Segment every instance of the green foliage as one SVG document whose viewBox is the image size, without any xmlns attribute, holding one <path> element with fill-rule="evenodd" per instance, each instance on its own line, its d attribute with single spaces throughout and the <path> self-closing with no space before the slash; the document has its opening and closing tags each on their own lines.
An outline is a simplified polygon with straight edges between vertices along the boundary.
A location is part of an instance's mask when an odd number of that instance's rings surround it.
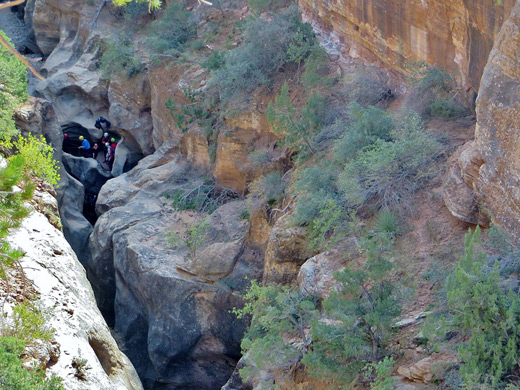
<svg viewBox="0 0 520 390">
<path fill-rule="evenodd" d="M 218 51 L 213 51 L 211 55 L 208 58 L 208 59 L 201 64 L 202 67 L 209 70 L 216 70 L 220 68 L 224 65 L 225 61 L 224 58 L 224 54 Z"/>
<path fill-rule="evenodd" d="M 334 201 L 339 206 L 340 197 L 336 185 L 337 172 L 332 165 L 320 166 L 322 165 L 315 165 L 298 172 L 295 182 L 291 188 L 291 193 L 299 196 L 298 197 L 293 218 L 294 225 L 302 226 L 309 225 L 320 216 L 320 212 L 325 209 L 330 201 Z"/>
<path fill-rule="evenodd" d="M 303 357 L 302 361 L 307 367 L 312 376 L 331 378 L 337 384 L 348 384 L 355 380 L 362 368 L 371 362 L 376 362 L 381 357 L 383 348 L 387 345 L 395 318 L 401 314 L 400 306 L 397 299 L 396 288 L 389 279 L 388 272 L 392 266 L 390 262 L 384 258 L 376 242 L 371 242 L 367 251 L 368 259 L 364 267 L 360 269 L 346 268 L 341 272 L 337 272 L 333 275 L 341 284 L 341 291 L 331 293 L 329 298 L 323 302 L 326 318 L 312 322 L 313 350 Z"/>
<path fill-rule="evenodd" d="M 316 41 L 311 28 L 300 21 L 300 16 L 297 7 L 293 6 L 273 16 L 271 20 L 266 20 L 259 17 L 254 17 L 245 24 L 244 43 L 236 49 L 226 52 L 224 65 L 216 71 L 211 83 L 219 89 L 220 97 L 224 102 L 241 97 L 245 97 L 255 91 L 260 85 L 268 87 L 272 84 L 273 78 L 277 71 L 286 64 L 296 61 L 301 61 L 308 54 L 306 48 L 311 47 Z"/>
<path fill-rule="evenodd" d="M 219 207 L 230 199 L 238 197 L 234 191 L 218 188 L 213 184 L 202 184 L 190 189 L 184 190 L 176 190 L 170 195 L 166 195 L 167 198 L 172 200 L 172 207 L 177 210 L 195 210 L 206 213 L 211 214 Z"/>
<path fill-rule="evenodd" d="M 328 71 L 329 58 L 325 50 L 320 45 L 314 45 L 308 51 L 309 55 L 305 61 L 304 68 L 304 72 L 301 78 L 301 83 L 306 91 L 321 87 L 327 88 L 331 88 L 335 80 L 332 78 L 324 76 Z"/>
<path fill-rule="evenodd" d="M 142 71 L 143 67 L 141 59 L 135 52 L 132 39 L 127 36 L 120 36 L 116 39 L 109 39 L 106 44 L 106 47 L 102 55 L 100 65 L 103 75 L 106 79 L 110 79 L 110 76 L 124 72 L 127 77 L 132 77 Z"/>
<path fill-rule="evenodd" d="M 370 386 L 370 390 L 392 390 L 396 389 L 396 379 L 392 377 L 392 372 L 393 366 L 395 362 L 393 358 L 386 357 L 377 363 L 369 363 L 365 368 L 368 374 L 372 375 L 375 371 L 375 377 Z"/>
<path fill-rule="evenodd" d="M 350 121 L 348 125 L 345 129 L 343 137 L 336 143 L 333 150 L 336 159 L 341 162 L 354 158 L 359 151 L 368 146 L 373 144 L 378 140 L 389 141 L 391 133 L 395 126 L 393 118 L 384 111 L 373 106 L 364 107 L 357 103 L 351 103 L 347 108 Z"/>
<path fill-rule="evenodd" d="M 183 133 L 187 132 L 192 124 L 195 123 L 204 130 L 207 136 L 210 136 L 214 127 L 218 127 L 217 102 L 214 97 L 201 91 L 194 91 L 190 88 L 185 88 L 183 92 L 188 103 L 185 104 L 177 103 L 170 98 L 165 101 L 165 107 L 169 110 L 170 114 L 175 120 L 177 125 Z"/>
<path fill-rule="evenodd" d="M 267 11 L 272 11 L 292 1 L 290 0 L 248 0 L 248 3 L 252 12 L 256 14 L 260 14 Z"/>
<path fill-rule="evenodd" d="M 346 219 L 344 216 L 343 211 L 334 199 L 327 199 L 326 206 L 320 210 L 319 215 L 312 222 L 312 226 L 310 234 L 311 241 L 309 245 L 309 248 L 320 251 L 322 250 L 326 250 L 337 244 L 340 240 L 345 238 L 346 234 L 346 230 L 345 223 Z"/>
<path fill-rule="evenodd" d="M 397 236 L 401 230 L 401 222 L 398 216 L 393 212 L 389 210 L 385 210 L 378 214 L 375 221 L 374 231 L 379 234 L 385 235 L 393 238 Z"/>
<path fill-rule="evenodd" d="M 244 296 L 245 305 L 242 309 L 233 308 L 233 312 L 240 318 L 247 316 L 252 316 L 251 324 L 245 334 L 241 345 L 243 354 L 248 353 L 248 365 L 240 370 L 240 375 L 246 380 L 261 370 L 277 370 L 281 367 L 286 367 L 297 362 L 306 351 L 310 343 L 306 330 L 310 324 L 311 319 L 316 313 L 316 300 L 286 286 L 259 286 L 256 281 L 252 279 L 250 287 Z M 291 336 L 300 338 L 303 344 L 300 348 L 294 343 L 287 341 Z"/>
<path fill-rule="evenodd" d="M 358 153 L 355 158 L 347 162 L 339 177 L 338 186 L 342 191 L 346 201 L 351 208 L 358 208 L 370 202 L 377 207 L 392 208 L 398 205 L 407 206 L 405 202 L 421 185 L 425 180 L 431 177 L 435 172 L 433 164 L 435 160 L 441 153 L 441 148 L 438 142 L 424 131 L 419 116 L 413 113 L 406 116 L 391 133 L 392 141 L 378 140 Z"/>
<path fill-rule="evenodd" d="M 50 340 L 52 337 L 52 331 L 45 326 L 45 317 L 36 306 L 33 302 L 27 300 L 13 307 L 13 312 L 11 317 L 7 322 L 8 325 L 3 327 L 1 331 L 2 336 L 9 336 L 14 337 L 27 343 L 32 343 L 35 339 L 42 340 Z"/>
<path fill-rule="evenodd" d="M 11 265 L 24 254 L 19 251 L 12 249 L 5 239 L 11 229 L 20 226 L 22 219 L 26 217 L 29 213 L 29 209 L 25 207 L 24 203 L 32 197 L 35 186 L 24 172 L 25 168 L 25 161 L 23 156 L 17 155 L 9 160 L 6 168 L 0 170 L 0 269 L 0 277 L 6 277 L 4 265 Z M 20 191 L 13 190 L 15 186 L 19 187 Z"/>
<path fill-rule="evenodd" d="M 13 118 L 13 109 L 27 100 L 28 96 L 26 91 L 27 83 L 27 72 L 24 64 L 22 63 L 4 47 L 0 45 L 0 141 L 8 144 L 12 137 L 18 134 Z M 3 38 L 10 42 L 9 38 L 0 30 Z"/>
<path fill-rule="evenodd" d="M 60 180 L 60 176 L 58 173 L 57 161 L 53 159 L 53 149 L 51 145 L 47 144 L 43 136 L 35 137 L 30 133 L 25 137 L 19 137 L 14 146 L 16 147 L 17 153 L 23 157 L 25 161 L 24 166 L 24 172 L 33 177 L 46 181 L 52 185 L 57 185 Z"/>
<path fill-rule="evenodd" d="M 125 6 L 134 1 L 137 3 L 148 3 L 148 7 L 149 11 L 152 10 L 159 9 L 163 1 L 159 0 L 113 0 L 114 5 L 117 6 Z"/>
<path fill-rule="evenodd" d="M 192 19 L 191 12 L 185 10 L 182 3 L 171 2 L 168 6 L 159 20 L 153 22 L 150 27 L 149 35 L 146 41 L 149 46 L 153 49 L 155 53 L 169 55 L 177 55 L 182 53 L 186 44 L 192 39 L 196 37 L 197 29 L 197 25 Z"/>
<path fill-rule="evenodd" d="M 275 99 L 275 104 L 270 103 L 266 112 L 267 118 L 276 133 L 284 136 L 283 143 L 298 152 L 297 157 L 301 160 L 316 152 L 316 146 L 313 140 L 314 136 L 320 132 L 326 100 L 316 93 L 309 93 L 305 106 L 299 111 L 293 107 L 289 94 L 287 82 L 285 82 L 280 93 Z"/>
<path fill-rule="evenodd" d="M 447 290 L 448 306 L 452 314 L 451 326 L 460 331 L 466 341 L 460 345 L 458 352 L 462 363 L 460 370 L 461 380 L 467 385 L 476 377 L 483 373 L 487 375 L 491 385 L 496 387 L 506 379 L 516 367 L 519 357 L 520 335 L 520 297 L 511 291 L 506 292 L 502 287 L 497 263 L 492 267 L 488 266 L 485 253 L 477 250 L 476 246 L 480 243 L 480 231 L 478 226 L 474 233 L 468 232 L 465 239 L 465 251 L 452 275 L 447 279 Z"/>
<path fill-rule="evenodd" d="M 370 106 L 386 107 L 389 100 L 393 97 L 393 93 L 386 83 L 381 78 L 374 75 L 363 72 L 358 72 L 355 76 L 354 80 L 348 87 L 348 98 L 353 99 L 351 100 L 365 107 Z"/>
<path fill-rule="evenodd" d="M 211 228 L 211 223 L 205 219 L 201 221 L 196 222 L 186 229 L 186 234 L 184 240 L 189 252 L 191 259 L 195 259 L 197 252 L 200 248 L 206 242 L 209 231 Z"/>
<path fill-rule="evenodd" d="M 279 171 L 273 171 L 263 176 L 251 183 L 250 188 L 251 200 L 260 204 L 267 204 L 269 207 L 279 203 L 283 200 L 285 192 L 285 183 L 282 179 L 282 173 Z"/>
<path fill-rule="evenodd" d="M 44 372 L 35 369 L 30 371 L 22 368 L 22 361 L 21 356 L 25 346 L 24 341 L 13 337 L 0 337 L 0 386 L 2 389 L 17 390 L 63 390 L 61 383 L 61 379 L 53 375 L 51 378 L 46 379 Z"/>
<path fill-rule="evenodd" d="M 410 64 L 411 82 L 412 89 L 407 99 L 406 103 L 409 108 L 417 112 L 423 116 L 438 116 L 446 119 L 464 115 L 468 112 L 455 98 L 452 92 L 454 83 L 450 75 L 442 68 L 432 67 L 423 62 L 419 62 Z"/>
</svg>

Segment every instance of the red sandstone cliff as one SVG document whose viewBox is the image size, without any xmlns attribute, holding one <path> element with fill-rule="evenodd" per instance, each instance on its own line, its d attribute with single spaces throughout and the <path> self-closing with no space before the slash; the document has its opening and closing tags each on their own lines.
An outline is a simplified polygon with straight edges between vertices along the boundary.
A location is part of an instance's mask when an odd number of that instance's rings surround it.
<svg viewBox="0 0 520 390">
<path fill-rule="evenodd" d="M 424 61 L 431 65 L 441 66 L 448 70 L 462 86 L 478 91 L 483 70 L 496 37 L 502 25 L 508 17 L 515 2 L 514 0 L 503 0 L 502 5 L 496 6 L 492 0 L 299 0 L 299 4 L 305 17 L 333 44 L 337 44 L 340 51 L 351 56 L 376 59 L 394 70 L 403 71 L 409 62 Z"/>
</svg>

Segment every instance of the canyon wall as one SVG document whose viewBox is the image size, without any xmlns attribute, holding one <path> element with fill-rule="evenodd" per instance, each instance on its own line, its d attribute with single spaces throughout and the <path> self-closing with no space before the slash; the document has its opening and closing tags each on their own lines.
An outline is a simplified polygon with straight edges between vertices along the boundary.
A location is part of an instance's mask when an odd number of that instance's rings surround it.
<svg viewBox="0 0 520 390">
<path fill-rule="evenodd" d="M 514 0 L 505 0 L 498 7 L 493 0 L 360 0 L 332 0 L 328 1 L 312 0 L 299 0 L 299 4 L 306 19 L 320 32 L 328 46 L 336 49 L 352 57 L 359 57 L 366 61 L 372 59 L 376 60 L 386 67 L 401 72 L 406 72 L 406 68 L 410 62 L 423 61 L 430 65 L 445 67 L 465 89 L 478 91 L 483 70 L 497 34 L 508 16 L 515 2 Z"/>
<path fill-rule="evenodd" d="M 451 172 L 451 178 L 458 178 L 460 188 L 467 193 L 465 204 L 470 205 L 473 201 L 474 207 L 473 218 L 484 215 L 503 226 L 507 231 L 520 238 L 520 167 L 519 149 L 520 139 L 520 105 L 519 101 L 520 79 L 520 60 L 518 54 L 520 47 L 520 2 L 517 2 L 508 20 L 504 25 L 496 41 L 483 74 L 480 91 L 477 101 L 477 122 L 474 141 L 469 142 L 458 151 Z M 457 192 L 455 186 L 447 185 L 447 200 L 452 199 Z M 462 209 L 453 207 L 448 200 L 447 204 L 453 214 L 459 213 Z M 461 212 L 466 217 L 472 213 Z"/>
<path fill-rule="evenodd" d="M 1 286 L 2 297 L 2 313 L 9 313 L 11 306 L 20 300 L 26 289 L 38 297 L 36 305 L 46 315 L 46 326 L 53 331 L 53 341 L 41 341 L 27 348 L 27 358 L 45 368 L 48 375 L 54 374 L 63 379 L 64 388 L 68 390 L 142 390 L 142 385 L 132 364 L 119 349 L 97 306 L 92 289 L 86 277 L 85 271 L 60 230 L 54 226 L 57 220 L 57 200 L 47 192 L 36 191 L 32 205 L 33 209 L 30 215 L 24 219 L 21 226 L 9 234 L 8 240 L 12 247 L 20 250 L 25 254 L 20 260 L 20 264 L 29 283 L 25 281 L 20 284 L 14 276 L 11 282 L 17 287 L 11 291 L 8 283 Z"/>
</svg>

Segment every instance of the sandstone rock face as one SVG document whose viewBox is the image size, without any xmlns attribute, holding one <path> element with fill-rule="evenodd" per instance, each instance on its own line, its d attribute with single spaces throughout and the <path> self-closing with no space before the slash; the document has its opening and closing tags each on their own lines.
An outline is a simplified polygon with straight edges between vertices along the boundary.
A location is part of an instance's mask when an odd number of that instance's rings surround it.
<svg viewBox="0 0 520 390">
<path fill-rule="evenodd" d="M 278 283 L 289 284 L 295 280 L 302 264 L 313 255 L 313 251 L 307 248 L 309 243 L 306 229 L 302 227 L 292 227 L 288 217 L 281 217 L 275 224 L 270 233 L 265 256 L 264 283 Z"/>
<path fill-rule="evenodd" d="M 489 217 L 481 208 L 483 205 L 483 199 L 478 195 L 479 191 L 478 184 L 479 172 L 484 161 L 478 150 L 474 141 L 470 141 L 458 149 L 449 159 L 448 163 L 449 169 L 445 180 L 443 196 L 444 202 L 447 207 L 454 216 L 465 222 L 473 224 L 477 224 L 486 227 L 490 225 Z"/>
<path fill-rule="evenodd" d="M 360 57 L 364 59 L 374 58 L 393 69 L 404 72 L 408 62 L 423 61 L 431 65 L 441 66 L 448 70 L 465 87 L 478 91 L 481 76 L 496 35 L 507 18 L 515 2 L 514 0 L 504 0 L 501 6 L 496 6 L 492 0 L 481 1 L 459 0 L 356 0 L 347 2 L 339 0 L 326 1 L 312 0 L 298 0 L 304 15 L 322 35 L 329 49 L 336 49 L 354 57 Z"/>
<path fill-rule="evenodd" d="M 497 39 L 483 74 L 479 96 L 477 100 L 477 121 L 474 145 L 469 145 L 461 152 L 457 163 L 461 170 L 459 176 L 469 188 L 475 191 L 475 197 L 489 209 L 493 218 L 515 236 L 520 237 L 520 223 L 518 219 L 520 212 L 520 160 L 518 148 L 520 141 L 520 107 L 518 91 L 520 83 L 520 59 L 517 52 L 520 47 L 520 2 L 517 2 L 508 20 L 504 25 Z"/>
<path fill-rule="evenodd" d="M 64 379 L 63 384 L 66 390 L 142 390 L 142 385 L 132 365 L 124 354 L 120 351 L 96 305 L 95 300 L 84 270 L 60 231 L 53 227 L 44 215 L 34 211 L 24 221 L 21 227 L 10 235 L 9 240 L 13 246 L 21 249 L 26 254 L 20 261 L 28 279 L 32 281 L 39 294 L 39 306 L 44 311 L 49 311 L 48 325 L 55 329 L 54 337 L 57 342 L 51 349 L 41 344 L 28 351 L 41 362 L 48 365 L 47 372 L 55 374 Z M 76 370 L 73 366 L 73 362 L 86 358 L 85 380 L 80 380 L 75 376 Z"/>
<path fill-rule="evenodd" d="M 204 216 L 192 211 L 174 211 L 164 196 L 178 190 L 193 188 L 200 184 L 190 164 L 179 152 L 178 140 L 170 140 L 152 155 L 145 158 L 131 171 L 107 182 L 99 194 L 97 210 L 100 215 L 90 239 L 91 258 L 87 269 L 102 311 L 111 320 L 126 346 L 130 357 L 147 386 L 154 386 L 206 389 L 213 389 L 225 383 L 240 356 L 239 344 L 246 324 L 228 311 L 242 301 L 238 292 L 247 286 L 244 276 L 260 279 L 263 268 L 263 250 L 245 243 L 249 234 L 249 222 L 240 217 L 246 206 L 244 201 L 232 201 L 222 206 L 210 216 Z M 209 225 L 197 250 L 189 250 L 186 243 L 189 228 L 202 219 L 206 219 Z"/>
</svg>

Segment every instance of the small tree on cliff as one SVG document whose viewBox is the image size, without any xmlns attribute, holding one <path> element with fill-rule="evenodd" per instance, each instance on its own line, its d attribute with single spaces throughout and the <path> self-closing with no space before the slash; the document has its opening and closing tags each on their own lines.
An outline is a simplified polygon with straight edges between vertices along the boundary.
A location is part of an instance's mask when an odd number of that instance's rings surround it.
<svg viewBox="0 0 520 390">
<path fill-rule="evenodd" d="M 477 252 L 475 247 L 480 243 L 480 230 L 477 226 L 475 232 L 467 232 L 465 240 L 465 251 L 452 275 L 447 279 L 447 290 L 448 306 L 452 314 L 448 322 L 450 326 L 461 331 L 462 335 L 466 341 L 459 346 L 459 353 L 462 364 L 460 370 L 461 377 L 464 383 L 468 385 L 475 382 L 477 377 L 482 381 L 489 381 L 492 388 L 499 388 L 503 381 L 510 376 L 517 366 L 520 353 L 520 297 L 510 290 L 506 291 L 501 285 L 501 279 L 497 261 L 493 267 L 488 266 L 486 254 L 481 251 Z"/>
<path fill-rule="evenodd" d="M 303 357 L 302 361 L 312 375 L 329 379 L 333 385 L 340 386 L 353 382 L 366 365 L 377 362 L 384 355 L 383 348 L 387 345 L 395 318 L 401 313 L 397 298 L 397 287 L 391 282 L 388 273 L 393 265 L 385 259 L 376 239 L 367 244 L 368 261 L 362 269 L 345 268 L 342 272 L 337 272 L 333 275 L 341 284 L 341 291 L 331 292 L 330 298 L 324 301 L 325 318 L 312 322 L 313 349 Z"/>
<path fill-rule="evenodd" d="M 246 366 L 240 370 L 241 377 L 245 380 L 251 379 L 259 371 L 267 371 L 274 374 L 277 382 L 283 379 L 291 365 L 298 362 L 307 351 L 310 345 L 309 330 L 310 322 L 316 311 L 316 300 L 301 293 L 287 286 L 260 286 L 254 279 L 244 297 L 245 303 L 242 309 L 236 309 L 232 311 L 240 318 L 247 316 L 252 316 L 251 324 L 245 334 L 241 344 L 243 355 L 247 353 Z"/>
</svg>

